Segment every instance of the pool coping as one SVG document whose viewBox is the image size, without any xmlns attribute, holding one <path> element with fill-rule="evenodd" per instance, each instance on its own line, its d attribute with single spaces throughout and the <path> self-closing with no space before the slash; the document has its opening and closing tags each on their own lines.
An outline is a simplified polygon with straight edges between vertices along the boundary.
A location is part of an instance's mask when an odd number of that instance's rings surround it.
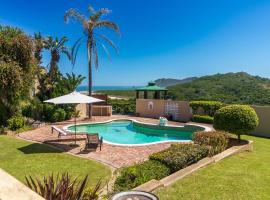
<svg viewBox="0 0 270 200">
<path fill-rule="evenodd" d="M 188 143 L 193 141 L 191 140 L 167 140 L 155 142 L 146 143 L 142 144 L 122 144 L 110 142 L 106 140 L 103 139 L 103 142 L 110 145 L 121 146 L 131 147 L 134 146 L 134 147 L 139 146 L 144 146 L 157 144 L 164 143 Z M 134 119 L 118 118 L 120 119 L 112 119 L 100 122 L 93 122 L 79 123 L 75 125 L 79 125 L 96 124 L 100 124 L 109 123 L 115 121 L 130 121 L 145 125 L 159 126 L 158 124 L 141 122 Z M 206 126 L 193 123 L 186 124 L 200 127 L 204 128 L 204 131 L 208 132 L 214 130 L 211 128 Z M 74 124 L 70 124 L 63 127 L 63 130 L 70 133 L 74 133 L 74 131 L 68 130 L 69 127 L 74 126 Z M 176 128 L 185 127 L 185 124 L 184 126 L 166 125 L 168 127 L 172 127 Z"/>
</svg>

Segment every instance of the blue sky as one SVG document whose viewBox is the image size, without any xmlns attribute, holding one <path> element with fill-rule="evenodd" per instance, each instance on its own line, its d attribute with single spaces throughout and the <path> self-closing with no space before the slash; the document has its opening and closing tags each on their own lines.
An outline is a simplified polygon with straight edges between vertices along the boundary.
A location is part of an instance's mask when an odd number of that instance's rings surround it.
<svg viewBox="0 0 270 200">
<path fill-rule="evenodd" d="M 70 8 L 75 8 L 87 16 L 88 3 L 98 8 L 105 7 L 110 9 L 114 12 L 108 17 L 120 25 L 121 37 L 117 38 L 113 34 L 108 33 L 118 46 L 120 51 L 118 56 L 111 51 L 113 61 L 109 61 L 102 51 L 100 57 L 100 68 L 94 71 L 94 85 L 128 85 L 133 86 L 146 84 L 148 81 L 163 77 L 168 78 L 183 78 L 193 76 L 201 76 L 210 74 L 242 71 L 270 78 L 270 1 L 258 0 L 189 0 L 184 1 L 178 0 L 169 0 L 165 1 L 159 0 L 95 0 L 91 1 L 81 0 L 23 0 L 0 0 L 0 24 L 18 26 L 30 34 L 40 31 L 43 35 L 62 36 L 68 36 L 70 47 L 82 34 L 82 30 L 79 24 L 72 22 L 65 24 L 63 18 L 65 11 Z M 87 76 L 87 63 L 86 48 L 81 48 L 74 71 L 75 73 Z M 70 63 L 63 55 L 60 62 L 60 70 L 65 73 L 73 71 Z M 48 65 L 49 56 L 45 51 L 43 64 Z"/>
</svg>

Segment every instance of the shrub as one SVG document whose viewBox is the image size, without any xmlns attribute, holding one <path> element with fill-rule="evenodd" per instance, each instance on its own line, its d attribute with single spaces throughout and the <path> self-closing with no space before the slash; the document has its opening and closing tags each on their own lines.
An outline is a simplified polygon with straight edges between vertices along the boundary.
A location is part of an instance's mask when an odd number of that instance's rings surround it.
<svg viewBox="0 0 270 200">
<path fill-rule="evenodd" d="M 114 186 L 114 190 L 117 191 L 123 191 L 131 189 L 140 185 L 152 179 L 162 179 L 162 178 L 167 176 L 170 174 L 170 170 L 163 164 L 157 161 L 149 160 L 130 167 L 125 168 L 121 171 L 120 175 L 116 180 Z"/>
<path fill-rule="evenodd" d="M 54 113 L 54 106 L 50 104 L 43 104 L 43 116 L 46 121 L 50 121 L 51 122 L 53 121 L 52 117 Z"/>
<path fill-rule="evenodd" d="M 60 108 L 56 108 L 58 109 L 55 109 L 53 114 L 52 117 L 52 122 L 64 121 L 66 117 L 66 113 L 64 109 Z"/>
<path fill-rule="evenodd" d="M 229 132 L 237 135 L 239 140 L 240 140 L 240 135 L 247 134 L 251 131 L 255 129 L 259 122 L 257 115 L 254 109 L 249 106 L 245 105 L 232 105 L 224 107 L 217 111 L 214 117 L 214 128 L 218 130 L 221 130 Z"/>
<path fill-rule="evenodd" d="M 43 105 L 41 101 L 39 99 L 35 98 L 32 100 L 31 100 L 29 104 L 23 107 L 22 112 L 23 116 L 32 118 L 36 120 L 40 120 L 42 119 L 43 109 Z"/>
<path fill-rule="evenodd" d="M 136 103 L 135 99 L 127 99 L 129 100 L 121 99 L 109 99 L 108 102 L 109 105 L 111 105 L 113 109 L 113 113 L 122 114 L 131 114 L 135 113 L 136 107 Z"/>
<path fill-rule="evenodd" d="M 226 133 L 225 132 L 221 132 L 215 131 L 207 132 L 201 131 L 203 132 L 195 132 L 193 135 L 193 140 L 195 144 L 197 144 L 208 147 L 209 151 L 209 156 L 212 156 L 221 152 L 225 150 L 228 144 L 228 137 Z"/>
<path fill-rule="evenodd" d="M 222 103 L 218 101 L 193 101 L 189 104 L 192 108 L 195 115 L 199 107 L 203 108 L 204 111 L 206 115 L 214 116 L 214 113 L 223 106 L 223 103 Z"/>
<path fill-rule="evenodd" d="M 213 124 L 213 117 L 206 115 L 193 115 L 192 120 L 192 121 L 196 122 L 203 123 Z"/>
<path fill-rule="evenodd" d="M 26 185 L 41 196 L 48 200 L 62 200 L 66 199 L 71 200 L 85 199 L 90 200 L 95 200 L 99 199 L 99 195 L 98 192 L 100 191 L 101 187 L 101 181 L 98 181 L 94 188 L 90 190 L 86 188 L 88 176 L 85 176 L 85 178 L 81 180 L 77 180 L 77 179 L 72 180 L 71 176 L 67 173 L 65 173 L 60 176 L 58 175 L 55 177 L 53 174 L 48 177 L 44 177 L 43 179 L 39 179 L 37 178 L 35 179 L 30 176 L 29 177 L 25 177 L 26 179 Z"/>
<path fill-rule="evenodd" d="M 151 160 L 155 160 L 159 161 L 164 164 L 170 169 L 171 173 L 172 173 L 179 170 L 184 168 L 194 163 L 195 163 L 201 159 L 208 156 L 208 148 L 204 146 L 202 146 L 195 144 L 172 144 L 169 148 L 160 152 L 152 154 L 150 157 Z"/>
<path fill-rule="evenodd" d="M 25 121 L 23 117 L 20 115 L 16 115 L 14 116 L 9 119 L 8 120 L 8 128 L 13 131 L 17 131 L 16 130 L 21 128 L 25 125 Z"/>
</svg>

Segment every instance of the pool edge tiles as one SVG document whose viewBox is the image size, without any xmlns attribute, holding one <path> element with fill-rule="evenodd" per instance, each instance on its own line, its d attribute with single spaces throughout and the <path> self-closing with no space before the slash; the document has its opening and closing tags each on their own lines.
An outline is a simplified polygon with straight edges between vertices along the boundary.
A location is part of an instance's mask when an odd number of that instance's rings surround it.
<svg viewBox="0 0 270 200">
<path fill-rule="evenodd" d="M 188 132 L 195 132 L 194 128 L 199 131 L 203 130 L 208 131 L 212 130 L 212 129 L 206 126 L 199 125 L 195 124 L 190 124 L 183 126 L 170 126 L 172 125 L 165 126 L 161 126 L 154 124 L 138 122 L 137 120 L 131 119 L 113 119 L 115 120 L 110 120 L 106 121 L 91 123 L 81 123 L 77 124 L 77 128 L 81 126 L 81 125 L 85 125 L 87 128 L 87 125 L 92 126 L 94 125 L 114 123 L 120 122 L 119 123 L 123 122 L 123 123 L 127 122 L 131 122 L 133 127 L 137 126 L 154 129 L 156 129 L 160 131 L 165 130 L 171 131 Z M 191 138 L 185 139 L 185 136 L 183 135 L 184 138 L 182 140 L 181 136 L 176 136 L 181 138 L 175 140 L 172 134 L 167 140 L 167 133 L 165 137 L 161 134 L 161 135 L 156 134 L 158 135 L 156 136 L 162 138 L 158 141 L 140 141 L 143 143 L 135 143 L 139 141 L 134 141 L 134 143 L 128 143 L 123 143 L 122 141 L 118 142 L 120 141 L 115 142 L 114 139 L 112 141 L 109 137 L 109 140 L 106 140 L 106 138 L 103 138 L 104 143 L 117 146 L 139 146 L 152 145 L 162 143 L 184 142 L 186 143 L 191 142 Z M 69 129 L 71 127 L 75 126 L 73 125 L 74 124 L 63 127 L 63 129 L 71 133 L 75 131 Z M 149 136 L 149 134 L 138 131 L 138 134 L 145 134 Z M 84 131 L 87 132 L 89 131 Z"/>
</svg>

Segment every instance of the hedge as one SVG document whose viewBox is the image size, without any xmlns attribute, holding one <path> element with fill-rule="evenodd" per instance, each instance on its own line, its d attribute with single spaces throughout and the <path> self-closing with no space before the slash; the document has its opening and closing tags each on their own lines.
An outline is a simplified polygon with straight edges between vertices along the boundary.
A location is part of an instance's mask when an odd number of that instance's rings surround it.
<svg viewBox="0 0 270 200">
<path fill-rule="evenodd" d="M 224 104 L 218 101 L 191 101 L 189 104 L 191 108 L 192 108 L 194 113 L 192 114 L 196 114 L 197 111 L 199 107 L 203 108 L 204 111 L 206 115 L 214 116 L 215 112 L 219 109 L 224 106 Z"/>
<path fill-rule="evenodd" d="M 138 186 L 152 179 L 156 179 L 158 180 L 163 178 L 169 175 L 170 171 L 168 167 L 167 167 L 163 164 L 157 161 L 151 160 L 149 160 L 133 166 L 127 167 L 121 170 L 120 174 L 117 178 L 114 185 L 114 191 L 124 191 L 129 190 Z"/>
<path fill-rule="evenodd" d="M 259 120 L 257 115 L 254 109 L 249 106 L 245 105 L 231 105 L 222 108 L 215 113 L 214 118 L 214 128 L 217 130 L 221 130 L 229 132 L 238 135 L 238 139 L 240 140 L 240 135 L 247 134 L 253 130 L 258 126 Z"/>
<path fill-rule="evenodd" d="M 193 115 L 192 120 L 193 122 L 204 123 L 213 124 L 213 117 L 206 115 Z"/>
<path fill-rule="evenodd" d="M 155 160 L 160 162 L 164 164 L 169 168 L 171 173 L 172 173 L 179 170 L 184 168 L 194 163 L 195 163 L 203 158 L 208 156 L 208 148 L 204 146 L 202 146 L 195 144 L 172 144 L 169 148 L 160 152 L 152 154 L 150 157 L 151 160 Z"/>
<path fill-rule="evenodd" d="M 194 143 L 199 145 L 206 146 L 209 150 L 209 156 L 212 156 L 216 154 L 220 153 L 225 150 L 228 144 L 228 133 L 216 131 L 204 132 L 206 131 L 200 131 L 202 132 L 197 132 L 193 133 L 193 139 Z"/>
</svg>

